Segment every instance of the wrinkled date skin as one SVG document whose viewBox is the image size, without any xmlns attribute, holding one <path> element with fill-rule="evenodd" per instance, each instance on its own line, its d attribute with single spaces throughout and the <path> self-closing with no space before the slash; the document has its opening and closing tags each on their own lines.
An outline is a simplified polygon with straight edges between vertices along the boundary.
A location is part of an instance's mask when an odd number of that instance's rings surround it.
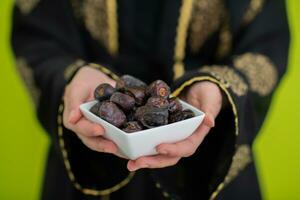
<svg viewBox="0 0 300 200">
<path fill-rule="evenodd" d="M 172 113 L 179 111 L 183 110 L 182 109 L 182 106 L 178 99 L 179 98 L 173 97 L 169 99 L 169 112 Z"/>
<path fill-rule="evenodd" d="M 133 97 L 123 93 L 119 92 L 115 92 L 115 94 L 114 92 L 110 98 L 110 101 L 113 102 L 121 107 L 123 110 L 128 111 L 132 109 L 135 105 L 135 99 Z"/>
<path fill-rule="evenodd" d="M 98 115 L 99 109 L 101 103 L 99 102 L 98 102 L 90 108 L 90 110 L 93 114 Z"/>
<path fill-rule="evenodd" d="M 147 106 L 140 106 L 142 107 L 138 107 L 135 112 L 134 117 L 134 118 L 138 120 L 142 118 L 142 117 L 146 111 L 147 110 Z"/>
<path fill-rule="evenodd" d="M 112 94 L 117 90 L 110 85 L 111 84 L 104 83 L 102 84 L 101 84 L 95 89 L 94 94 L 94 98 L 98 100 L 99 101 L 101 101 L 109 99 Z"/>
<path fill-rule="evenodd" d="M 143 105 L 144 102 L 146 97 L 145 90 L 143 87 L 127 87 L 125 90 L 126 93 L 134 97 L 137 105 Z"/>
<path fill-rule="evenodd" d="M 106 121 L 117 127 L 121 127 L 126 121 L 126 116 L 122 110 L 114 103 L 113 102 L 105 101 L 107 102 L 102 102 L 102 103 L 99 108 L 98 115 L 100 117 Z"/>
<path fill-rule="evenodd" d="M 187 110 L 179 111 L 175 112 L 170 114 L 169 119 L 169 123 L 173 123 L 187 119 L 194 117 L 196 115 L 189 109 L 185 109 Z"/>
<path fill-rule="evenodd" d="M 125 124 L 123 129 L 122 130 L 128 133 L 131 133 L 143 130 L 142 124 L 141 126 L 140 123 L 136 121 L 131 121 L 129 122 L 128 122 Z"/>
<path fill-rule="evenodd" d="M 186 109 L 181 112 L 183 112 L 183 116 L 184 118 L 182 119 L 188 119 L 194 117 L 195 117 L 195 115 L 193 111 L 189 109 Z"/>
<path fill-rule="evenodd" d="M 153 97 L 157 97 L 168 98 L 170 94 L 170 90 L 169 86 L 163 81 L 161 80 L 157 80 L 153 82 L 148 86 L 147 90 L 147 94 Z"/>
<path fill-rule="evenodd" d="M 142 81 L 137 78 L 134 77 L 129 75 L 124 75 L 117 81 L 116 86 L 117 89 L 121 89 L 121 90 L 126 88 L 127 87 L 140 87 L 145 88 L 147 85 Z"/>
<path fill-rule="evenodd" d="M 150 106 L 152 106 L 153 107 L 166 109 L 169 108 L 169 101 L 167 99 L 160 97 L 151 97 L 147 100 L 147 104 L 145 105 Z"/>
<path fill-rule="evenodd" d="M 144 106 L 144 108 L 140 110 L 140 113 L 138 113 L 137 118 L 143 125 L 144 126 L 148 128 L 151 128 L 168 124 L 168 116 L 169 114 L 167 109 L 157 108 L 149 106 Z"/>
</svg>

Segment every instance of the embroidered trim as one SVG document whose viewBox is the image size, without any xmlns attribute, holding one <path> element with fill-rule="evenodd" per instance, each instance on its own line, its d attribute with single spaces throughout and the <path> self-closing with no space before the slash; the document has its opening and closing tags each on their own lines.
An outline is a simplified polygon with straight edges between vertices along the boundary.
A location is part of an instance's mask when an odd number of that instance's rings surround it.
<svg viewBox="0 0 300 200">
<path fill-rule="evenodd" d="M 191 16 L 193 5 L 194 0 L 182 0 L 182 4 L 180 10 L 180 14 L 176 31 L 175 45 L 174 54 L 174 63 L 173 67 L 174 79 L 176 79 L 183 75 L 185 70 L 184 71 L 184 66 L 183 62 L 185 55 L 186 42 L 187 36 L 187 32 Z"/>
<path fill-rule="evenodd" d="M 118 80 L 119 78 L 119 76 L 118 76 L 107 68 L 99 64 L 93 63 L 89 63 L 88 66 L 93 68 L 96 69 L 100 70 L 102 72 L 107 75 L 111 78 L 115 80 Z"/>
<path fill-rule="evenodd" d="M 163 197 L 167 199 L 174 200 L 179 199 L 177 198 L 173 195 L 163 188 L 159 182 L 155 182 L 155 187 L 159 190 L 160 190 L 161 193 Z"/>
<path fill-rule="evenodd" d="M 224 6 L 222 18 L 224 18 L 223 22 L 222 23 L 219 35 L 219 43 L 217 49 L 216 57 L 219 59 L 221 59 L 228 55 L 230 52 L 232 48 L 232 35 L 230 27 L 230 15 L 228 11 Z"/>
<path fill-rule="evenodd" d="M 249 145 L 244 144 L 239 146 L 238 147 L 232 161 L 231 165 L 227 174 L 225 178 L 222 183 L 219 184 L 217 188 L 212 194 L 210 198 L 210 200 L 211 200 L 215 199 L 222 189 L 227 185 L 234 179 L 236 178 L 241 171 L 245 169 L 248 164 L 252 162 L 251 154 L 251 150 L 249 146 Z"/>
<path fill-rule="evenodd" d="M 220 81 L 226 88 L 231 88 L 232 91 L 238 96 L 240 96 L 245 95 L 248 89 L 248 87 L 247 85 L 241 76 L 240 76 L 232 69 L 227 66 L 220 66 L 215 65 L 211 66 L 206 66 L 202 67 L 199 71 L 201 72 L 205 72 L 210 74 Z"/>
<path fill-rule="evenodd" d="M 249 4 L 248 8 L 245 13 L 242 20 L 242 24 L 245 25 L 249 24 L 257 15 L 262 9 L 265 2 L 265 0 L 251 0 Z"/>
<path fill-rule="evenodd" d="M 107 6 L 107 15 L 108 33 L 108 50 L 111 55 L 116 55 L 118 51 L 118 31 L 117 12 L 117 5 L 116 0 L 106 0 Z"/>
<path fill-rule="evenodd" d="M 23 81 L 24 82 L 28 92 L 29 92 L 30 96 L 33 101 L 34 104 L 37 108 L 37 106 L 39 102 L 41 92 L 40 91 L 38 87 L 36 86 L 33 73 L 32 68 L 30 68 L 25 58 L 20 57 L 16 59 L 16 63 L 17 69 Z"/>
<path fill-rule="evenodd" d="M 221 23 L 222 13 L 224 9 L 223 1 L 221 0 L 195 0 L 193 8 L 190 27 L 189 40 L 189 45 L 193 53 L 197 53 L 209 36 L 219 28 Z"/>
<path fill-rule="evenodd" d="M 107 41 L 108 35 L 108 31 L 106 7 L 106 0 L 85 0 L 83 7 L 83 12 L 84 20 L 86 28 L 90 33 L 93 38 L 102 44 L 108 49 L 108 39 Z"/>
<path fill-rule="evenodd" d="M 63 123 L 62 116 L 64 108 L 63 102 L 59 107 L 58 112 L 57 120 L 58 128 L 59 143 L 60 149 L 61 149 L 65 167 L 69 178 L 74 185 L 74 187 L 83 193 L 83 194 L 97 196 L 107 195 L 120 189 L 129 183 L 134 176 L 135 172 L 130 172 L 128 176 L 123 180 L 121 182 L 110 188 L 105 189 L 101 190 L 98 190 L 87 188 L 82 187 L 77 181 L 74 174 L 73 173 L 72 168 L 70 162 L 68 158 L 68 153 L 65 147 L 65 143 L 63 137 Z"/>
<path fill-rule="evenodd" d="M 64 71 L 64 76 L 65 80 L 70 81 L 71 78 L 73 77 L 77 70 L 85 65 L 85 61 L 84 61 L 80 59 L 77 60 L 66 68 Z"/>
<path fill-rule="evenodd" d="M 237 56 L 233 61 L 234 67 L 240 71 L 245 75 L 248 80 L 250 85 L 250 89 L 255 92 L 262 96 L 266 96 L 272 92 L 277 82 L 278 78 L 278 76 L 275 65 L 272 62 L 267 56 L 261 54 L 251 53 L 247 53 L 240 56 Z"/>
<path fill-rule="evenodd" d="M 117 5 L 116 0 L 85 0 L 83 7 L 83 13 L 85 25 L 87 29 L 90 33 L 93 38 L 102 44 L 103 44 L 110 54 L 113 55 L 117 54 L 118 50 L 118 34 L 117 11 Z"/>
<path fill-rule="evenodd" d="M 19 9 L 20 9 L 21 13 L 26 15 L 30 13 L 36 6 L 39 2 L 39 0 L 16 0 L 16 4 Z"/>
</svg>

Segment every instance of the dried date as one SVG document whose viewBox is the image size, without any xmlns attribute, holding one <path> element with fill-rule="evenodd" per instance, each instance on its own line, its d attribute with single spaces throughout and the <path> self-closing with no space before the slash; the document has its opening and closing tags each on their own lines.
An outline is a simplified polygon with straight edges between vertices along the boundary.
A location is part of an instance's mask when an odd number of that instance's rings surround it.
<svg viewBox="0 0 300 200">
<path fill-rule="evenodd" d="M 121 127 L 126 121 L 126 116 L 122 110 L 114 103 L 113 102 L 105 101 L 107 102 L 102 102 L 99 108 L 98 115 L 100 117 L 106 121 L 117 127 Z"/>
<path fill-rule="evenodd" d="M 158 108 L 147 106 L 143 106 L 141 110 L 140 108 L 138 115 L 137 113 L 136 117 L 143 125 L 144 126 L 148 128 L 151 128 L 159 126 L 168 124 L 168 110 L 166 109 Z M 138 113 L 138 110 L 137 111 Z"/>
<path fill-rule="evenodd" d="M 121 89 L 121 90 L 126 88 L 127 87 L 143 87 L 143 88 L 147 86 L 144 82 L 139 79 L 129 75 L 124 75 L 117 81 L 116 86 L 117 89 Z"/>
<path fill-rule="evenodd" d="M 147 91 L 147 93 L 149 96 L 156 97 L 168 98 L 170 94 L 170 90 L 169 86 L 163 81 L 161 80 L 157 80 L 153 82 L 148 86 Z"/>
<path fill-rule="evenodd" d="M 172 113 L 179 111 L 183 110 L 182 109 L 182 106 L 178 99 L 179 98 L 173 97 L 169 99 L 169 112 Z"/>
<path fill-rule="evenodd" d="M 145 105 L 150 106 L 152 106 L 158 108 L 169 108 L 169 101 L 167 99 L 160 97 L 151 97 L 147 100 L 147 104 Z"/>
<path fill-rule="evenodd" d="M 143 130 L 143 128 L 141 124 L 139 122 L 135 121 L 131 121 L 126 123 L 125 122 L 124 128 L 122 130 L 128 133 L 131 133 Z"/>
<path fill-rule="evenodd" d="M 113 102 L 121 107 L 124 111 L 128 111 L 132 109 L 133 108 L 135 104 L 135 100 L 132 96 L 119 92 L 115 92 L 115 94 L 114 92 L 110 98 L 110 101 Z"/>
<path fill-rule="evenodd" d="M 145 90 L 143 87 L 127 87 L 126 89 L 126 93 L 134 97 L 137 105 L 143 105 L 146 97 Z"/>
<path fill-rule="evenodd" d="M 113 88 L 110 84 L 104 83 L 102 84 L 100 84 L 94 91 L 94 98 L 98 100 L 99 101 L 101 101 L 109 99 L 112 94 L 116 91 L 115 88 Z"/>
</svg>

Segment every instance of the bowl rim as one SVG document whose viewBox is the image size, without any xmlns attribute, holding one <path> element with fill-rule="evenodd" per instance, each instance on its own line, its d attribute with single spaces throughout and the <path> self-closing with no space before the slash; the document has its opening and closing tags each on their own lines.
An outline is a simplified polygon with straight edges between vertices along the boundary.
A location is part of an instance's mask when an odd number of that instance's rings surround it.
<svg viewBox="0 0 300 200">
<path fill-rule="evenodd" d="M 82 113 L 84 110 L 98 119 L 99 119 L 108 126 L 116 130 L 127 137 L 133 137 L 138 134 L 138 135 L 147 134 L 147 132 L 151 132 L 154 130 L 156 130 L 163 127 L 168 127 L 173 126 L 180 123 L 185 123 L 188 121 L 195 120 L 196 118 L 205 117 L 205 113 L 197 108 L 180 99 L 179 98 L 180 103 L 186 105 L 184 106 L 190 107 L 195 114 L 195 116 L 191 118 L 176 122 L 169 124 L 164 125 L 152 128 L 139 131 L 131 133 L 128 133 L 117 127 L 111 124 L 93 113 L 88 109 L 87 109 L 84 107 L 88 104 L 93 104 L 97 103 L 97 100 L 94 100 L 86 102 L 80 105 L 80 109 Z M 195 112 L 196 110 L 196 114 Z"/>
</svg>

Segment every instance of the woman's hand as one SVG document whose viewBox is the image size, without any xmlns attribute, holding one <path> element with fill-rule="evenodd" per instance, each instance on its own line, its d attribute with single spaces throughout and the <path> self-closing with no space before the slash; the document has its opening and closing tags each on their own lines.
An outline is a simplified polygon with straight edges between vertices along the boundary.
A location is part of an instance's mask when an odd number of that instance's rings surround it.
<svg viewBox="0 0 300 200">
<path fill-rule="evenodd" d="M 93 123 L 89 121 L 83 117 L 79 108 L 80 104 L 94 99 L 93 96 L 94 91 L 97 86 L 102 83 L 108 83 L 115 87 L 116 82 L 101 72 L 95 69 L 88 67 L 82 67 L 76 74 L 70 83 L 65 89 L 64 98 L 64 105 L 63 122 L 65 127 L 73 131 L 87 147 L 93 150 L 98 152 L 102 152 L 111 153 L 117 155 L 118 149 L 116 145 L 111 141 L 107 140 L 102 137 L 105 133 L 104 128 L 97 124 Z"/>
<path fill-rule="evenodd" d="M 130 171 L 134 171 L 143 168 L 161 168 L 170 166 L 174 165 L 183 157 L 188 157 L 194 154 L 197 149 L 209 131 L 214 125 L 214 121 L 221 109 L 222 103 L 222 95 L 220 90 L 217 85 L 211 82 L 207 81 L 202 81 L 204 82 L 199 82 L 192 85 L 181 98 L 190 104 L 201 110 L 206 114 L 205 118 L 203 122 L 192 135 L 185 139 L 176 143 L 170 144 L 161 144 L 156 147 L 156 149 L 159 154 L 154 156 L 149 156 L 141 157 L 135 160 L 130 160 L 127 165 L 127 166 Z"/>
</svg>

